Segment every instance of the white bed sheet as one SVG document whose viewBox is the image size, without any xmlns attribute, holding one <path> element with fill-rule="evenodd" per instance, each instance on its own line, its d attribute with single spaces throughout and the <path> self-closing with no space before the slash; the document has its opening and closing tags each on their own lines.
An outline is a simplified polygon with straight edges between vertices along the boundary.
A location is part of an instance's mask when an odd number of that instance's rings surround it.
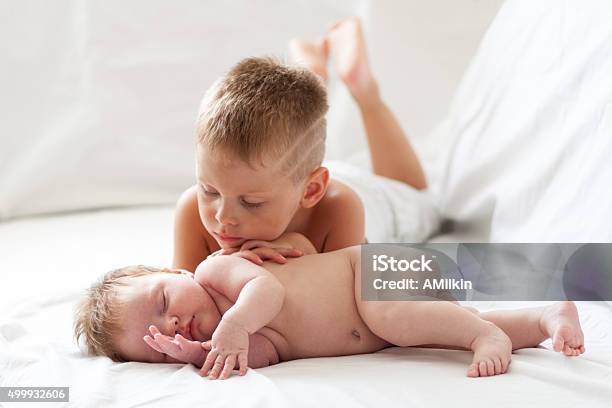
<svg viewBox="0 0 612 408">
<path fill-rule="evenodd" d="M 0 386 L 70 386 L 71 406 L 162 406 L 201 403 L 208 407 L 227 406 L 231 403 L 241 407 L 270 406 L 467 406 L 540 406 L 554 404 L 558 407 L 572 406 L 609 407 L 612 395 L 612 311 L 608 303 L 580 303 L 579 308 L 586 335 L 586 353 L 578 358 L 568 358 L 543 348 L 517 351 L 507 375 L 481 379 L 466 379 L 465 372 L 472 355 L 468 352 L 445 350 L 392 348 L 369 355 L 299 360 L 249 372 L 246 377 L 214 382 L 199 377 L 194 366 L 132 363 L 117 364 L 106 358 L 84 356 L 71 339 L 72 307 L 80 291 L 106 270 L 128 263 L 169 264 L 171 252 L 172 207 L 151 207 L 34 218 L 0 224 L 0 269 L 2 274 L 0 289 Z M 519 306 L 511 303 L 482 303 L 477 306 L 486 309 Z M 437 241 L 454 240 L 454 235 L 436 237 Z"/>
</svg>

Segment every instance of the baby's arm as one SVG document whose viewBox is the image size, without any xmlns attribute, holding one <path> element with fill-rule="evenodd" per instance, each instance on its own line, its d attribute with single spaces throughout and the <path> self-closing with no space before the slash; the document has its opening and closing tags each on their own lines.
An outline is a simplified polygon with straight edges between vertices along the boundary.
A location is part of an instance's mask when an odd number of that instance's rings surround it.
<svg viewBox="0 0 612 408">
<path fill-rule="evenodd" d="M 225 296 L 235 304 L 224 313 L 220 323 L 213 334 L 211 342 L 212 347 L 201 371 L 205 375 L 212 367 L 211 378 L 228 378 L 237 361 L 242 375 L 246 372 L 248 358 L 249 336 L 259 330 L 267 324 L 280 312 L 284 299 L 285 292 L 284 288 L 277 278 L 265 269 L 243 258 L 231 256 L 209 258 L 201 263 L 196 270 L 196 281 L 205 287 L 209 287 Z"/>
</svg>

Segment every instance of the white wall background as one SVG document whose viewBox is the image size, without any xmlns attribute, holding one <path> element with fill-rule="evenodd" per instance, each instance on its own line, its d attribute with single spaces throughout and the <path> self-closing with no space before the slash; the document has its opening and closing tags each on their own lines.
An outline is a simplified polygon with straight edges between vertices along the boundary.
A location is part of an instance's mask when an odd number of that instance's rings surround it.
<svg viewBox="0 0 612 408">
<path fill-rule="evenodd" d="M 126 205 L 170 203 L 193 181 L 193 125 L 200 98 L 211 82 L 243 57 L 262 54 L 284 56 L 289 38 L 321 36 L 330 23 L 355 13 L 363 16 L 372 67 L 379 79 L 384 96 L 415 143 L 432 178 L 437 177 L 439 152 L 450 144 L 440 126 L 457 83 L 502 0 L 364 1 L 201 1 L 189 0 L 178 2 L 142 0 L 125 1 L 5 0 L 0 2 L 0 68 L 0 220 L 32 214 Z M 363 133 L 357 112 L 345 90 L 332 78 L 330 85 L 329 158 L 348 158 L 366 166 Z"/>
</svg>

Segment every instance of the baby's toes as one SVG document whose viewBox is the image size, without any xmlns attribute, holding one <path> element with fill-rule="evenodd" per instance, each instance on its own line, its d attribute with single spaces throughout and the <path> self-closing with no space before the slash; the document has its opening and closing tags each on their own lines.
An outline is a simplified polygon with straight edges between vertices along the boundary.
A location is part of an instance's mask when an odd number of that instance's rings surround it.
<svg viewBox="0 0 612 408">
<path fill-rule="evenodd" d="M 480 376 L 488 376 L 487 372 L 488 372 L 487 366 L 487 362 L 485 361 L 480 361 L 479 366 L 479 372 Z"/>
<path fill-rule="evenodd" d="M 488 376 L 492 376 L 495 375 L 495 366 L 493 360 L 487 360 L 487 372 Z"/>
<path fill-rule="evenodd" d="M 557 330 L 553 338 L 553 350 L 557 352 L 562 352 L 562 351 L 566 345 L 563 338 Z"/>
<path fill-rule="evenodd" d="M 508 369 L 510 364 L 511 360 L 506 358 L 502 358 L 501 360 L 502 368 L 502 374 L 507 372 Z"/>
<path fill-rule="evenodd" d="M 500 358 L 494 358 L 494 374 L 497 375 L 502 374 L 502 364 Z"/>
<path fill-rule="evenodd" d="M 470 377 L 478 377 L 479 375 L 477 363 L 471 363 L 469 367 L 467 372 L 467 376 Z"/>
</svg>

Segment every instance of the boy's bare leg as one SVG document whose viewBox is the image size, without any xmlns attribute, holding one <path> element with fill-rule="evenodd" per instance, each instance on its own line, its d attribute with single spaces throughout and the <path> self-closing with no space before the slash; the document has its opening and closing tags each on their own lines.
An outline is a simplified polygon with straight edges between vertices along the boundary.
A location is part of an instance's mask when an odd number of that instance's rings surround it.
<svg viewBox="0 0 612 408">
<path fill-rule="evenodd" d="M 341 21 L 333 26 L 329 33 L 329 48 L 336 70 L 359 106 L 367 136 L 373 168 L 376 174 L 397 180 L 408 184 L 417 189 L 423 189 L 427 187 L 426 179 L 422 168 L 417 156 L 399 123 L 391 111 L 382 100 L 379 91 L 378 86 L 369 68 L 360 20 L 356 17 Z"/>
</svg>

